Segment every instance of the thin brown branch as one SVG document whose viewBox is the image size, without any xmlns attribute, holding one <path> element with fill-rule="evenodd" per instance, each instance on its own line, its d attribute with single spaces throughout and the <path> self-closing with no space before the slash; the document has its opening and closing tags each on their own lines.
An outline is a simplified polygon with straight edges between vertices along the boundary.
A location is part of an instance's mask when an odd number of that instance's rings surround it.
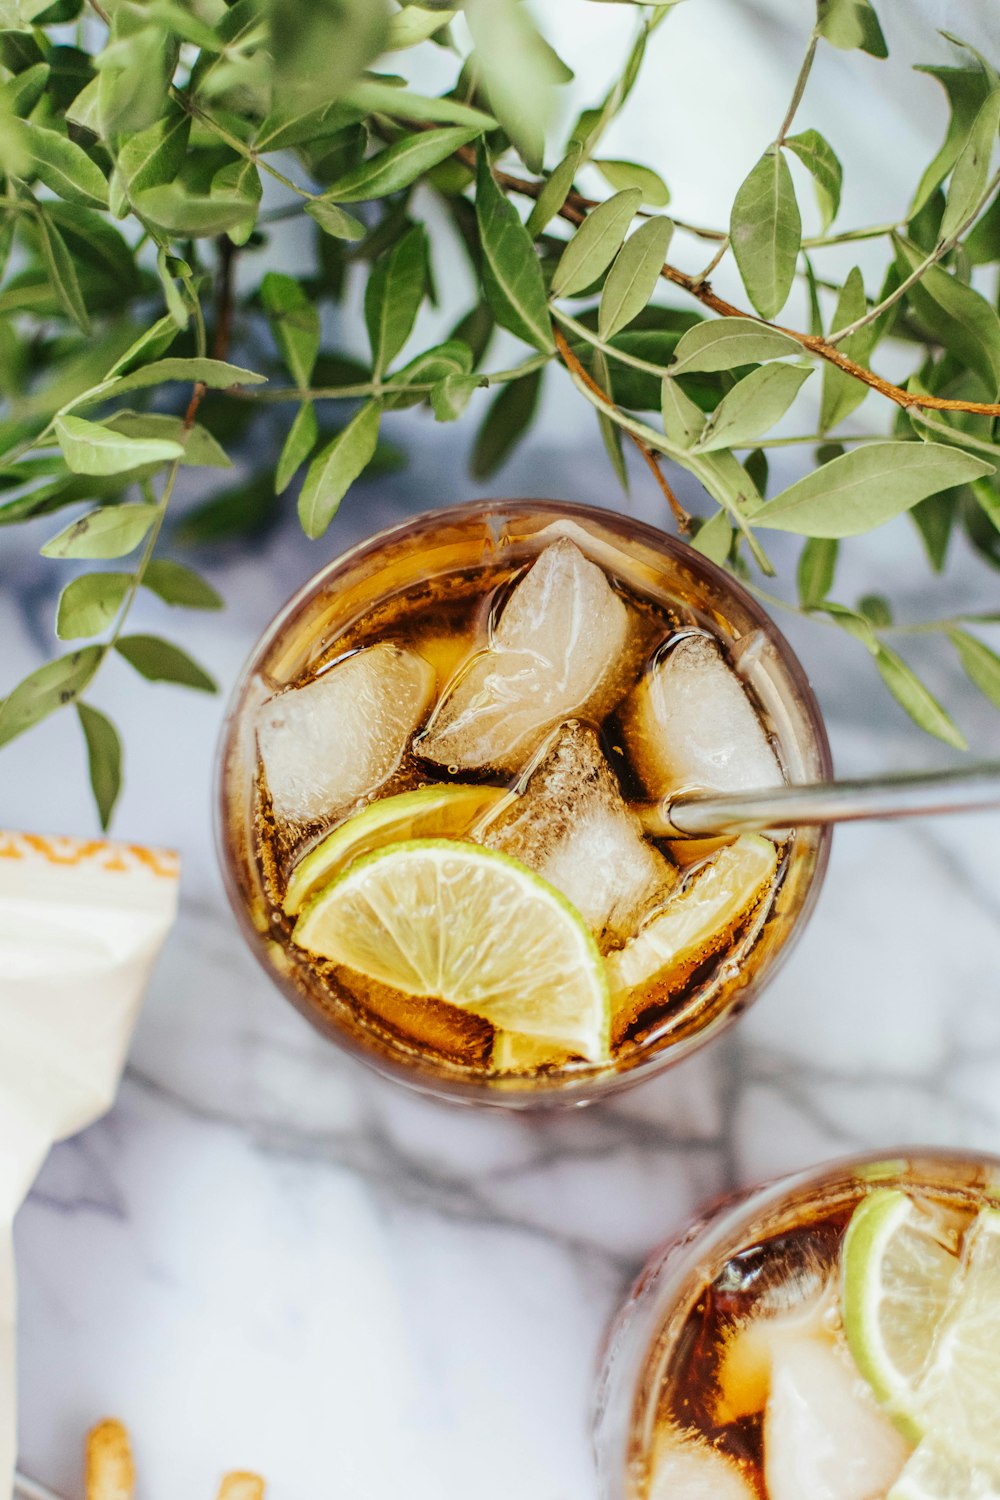
<svg viewBox="0 0 1000 1500">
<path fill-rule="evenodd" d="M 649 467 L 673 514 L 679 530 L 687 534 L 691 527 L 691 517 L 681 505 L 661 469 L 658 455 L 634 433 L 629 432 L 630 436 Z M 612 405 L 612 398 L 590 374 L 574 352 L 560 329 L 554 323 L 553 332 L 558 352 L 565 365 L 604 403 Z"/>
<path fill-rule="evenodd" d="M 218 265 L 215 284 L 215 307 L 212 357 L 218 360 L 226 360 L 231 340 L 234 305 L 234 268 L 236 256 L 236 247 L 226 234 L 218 238 Z M 188 432 L 193 428 L 199 408 L 206 394 L 207 386 L 201 381 L 195 383 L 184 419 L 184 431 Z"/>
<path fill-rule="evenodd" d="M 846 356 L 822 336 L 805 333 L 780 324 L 770 323 L 716 295 L 707 281 L 691 276 L 667 262 L 660 273 L 663 278 L 691 295 L 720 316 L 745 318 L 779 330 L 796 341 L 806 350 L 830 363 L 904 409 L 911 408 L 960 411 L 993 417 L 1000 416 L 1000 403 L 986 403 L 940 397 L 903 389 Z M 537 199 L 544 185 L 541 181 L 523 179 L 504 171 L 494 171 L 498 184 L 506 190 Z M 578 226 L 596 202 L 572 190 L 558 213 L 568 221 Z M 458 155 L 470 165 L 475 164 L 475 154 L 468 148 L 461 148 Z"/>
</svg>

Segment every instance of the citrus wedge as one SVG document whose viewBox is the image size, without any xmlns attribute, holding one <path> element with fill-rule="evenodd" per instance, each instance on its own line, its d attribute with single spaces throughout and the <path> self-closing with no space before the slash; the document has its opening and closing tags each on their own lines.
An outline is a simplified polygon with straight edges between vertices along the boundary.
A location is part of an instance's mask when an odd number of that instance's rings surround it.
<svg viewBox="0 0 1000 1500">
<path fill-rule="evenodd" d="M 961 1274 L 953 1280 L 949 1300 L 932 1346 L 930 1359 L 917 1391 L 920 1424 L 934 1450 L 981 1469 L 1000 1481 L 1000 1292 L 1000 1209 L 982 1209 L 964 1239 Z"/>
<path fill-rule="evenodd" d="M 490 786 L 432 785 L 375 801 L 334 829 L 302 858 L 291 873 L 283 906 L 288 915 L 297 915 L 320 888 L 357 859 L 389 843 L 424 837 L 463 837 L 481 816 L 508 794 L 502 789 Z"/>
<path fill-rule="evenodd" d="M 932 1444 L 922 1443 L 916 1450 L 888 1494 L 887 1500 L 1000 1500 L 1000 1477 L 992 1475 L 963 1459 L 937 1451 Z"/>
<path fill-rule="evenodd" d="M 696 873 L 686 887 L 668 899 L 663 908 L 646 923 L 629 943 L 606 957 L 609 979 L 615 999 L 654 982 L 717 944 L 758 901 L 775 875 L 778 859 L 775 845 L 759 835 L 744 835 L 720 850 L 712 861 Z"/>
<path fill-rule="evenodd" d="M 611 1005 L 603 962 L 584 920 L 557 890 L 511 857 L 463 841 L 426 839 L 395 843 L 354 862 L 313 897 L 300 915 L 292 936 L 297 945 L 410 995 L 435 997 L 479 1015 L 497 1027 L 556 1041 L 592 1062 L 608 1057 Z"/>
<path fill-rule="evenodd" d="M 495 1034 L 490 1059 L 491 1069 L 496 1072 L 535 1073 L 541 1068 L 563 1066 L 569 1059 L 570 1054 L 565 1043 L 546 1037 L 527 1035 L 518 1032 L 499 1030 Z"/>
<path fill-rule="evenodd" d="M 923 1430 L 918 1389 L 927 1366 L 936 1332 L 944 1315 L 960 1266 L 959 1258 L 939 1242 L 931 1214 L 920 1210 L 904 1191 L 879 1188 L 868 1195 L 856 1209 L 845 1236 L 841 1262 L 844 1325 L 854 1362 L 905 1435 L 918 1442 Z"/>
</svg>

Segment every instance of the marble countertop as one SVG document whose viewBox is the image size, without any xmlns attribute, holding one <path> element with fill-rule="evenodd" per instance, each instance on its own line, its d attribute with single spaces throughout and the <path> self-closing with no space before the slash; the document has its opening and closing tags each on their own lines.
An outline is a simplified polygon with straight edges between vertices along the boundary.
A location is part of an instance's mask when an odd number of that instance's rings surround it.
<svg viewBox="0 0 1000 1500">
<path fill-rule="evenodd" d="M 917 1142 L 1000 1150 L 1000 816 L 840 830 L 817 914 L 777 980 L 729 1035 L 668 1075 L 594 1108 L 534 1119 L 452 1108 L 415 1096 L 346 1059 L 282 1001 L 243 945 L 223 897 L 212 845 L 209 783 L 223 700 L 137 683 L 124 663 L 110 664 L 96 699 L 124 728 L 128 779 L 114 831 L 130 840 L 178 846 L 184 859 L 181 918 L 155 973 L 116 1108 L 98 1125 L 54 1150 L 18 1220 L 22 1467 L 69 1497 L 78 1494 L 80 1438 L 98 1416 L 117 1413 L 132 1429 L 145 1500 L 208 1499 L 225 1467 L 253 1468 L 268 1476 L 272 1500 L 451 1500 L 593 1500 L 588 1424 L 596 1361 L 607 1322 L 647 1252 L 720 1191 L 849 1150 Z M 308 544 L 289 518 L 264 544 L 226 545 L 198 558 L 230 603 L 224 616 L 183 615 L 144 600 L 134 628 L 167 629 L 229 688 L 254 640 L 283 600 L 322 563 L 352 542 L 415 511 L 483 494 L 462 478 L 470 434 L 406 413 L 392 430 L 412 456 L 408 472 L 356 488 L 324 541 Z M 793 620 L 791 634 L 822 700 L 840 774 L 948 762 L 952 753 L 921 736 L 885 694 L 864 651 L 832 630 Z M 56 832 L 93 833 L 77 724 L 59 716 L 3 751 L 0 823 Z M 493 494 L 539 494 L 617 504 L 595 431 L 555 380 L 540 428 L 494 484 Z M 34 551 L 52 528 L 44 524 L 5 538 L 0 598 L 4 688 L 52 652 L 51 621 L 61 572 Z M 860 545 L 839 582 L 846 600 L 875 586 L 891 593 L 903 618 L 924 613 L 927 572 L 905 519 Z M 929 641 L 912 658 L 984 755 L 996 751 L 998 719 Z M 996 580 L 959 552 L 938 589 L 939 607 L 996 607 Z M 645 479 L 636 471 L 636 514 L 662 521 Z"/>
</svg>

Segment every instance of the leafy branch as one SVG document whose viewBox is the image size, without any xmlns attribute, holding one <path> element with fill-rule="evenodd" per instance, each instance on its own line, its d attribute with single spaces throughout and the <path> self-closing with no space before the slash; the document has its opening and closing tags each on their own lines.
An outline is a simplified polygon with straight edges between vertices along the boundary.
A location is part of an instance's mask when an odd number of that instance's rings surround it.
<svg viewBox="0 0 1000 1500">
<path fill-rule="evenodd" d="M 838 224 L 845 166 L 816 129 L 801 129 L 813 66 L 823 47 L 888 55 L 872 0 L 820 0 L 782 123 L 737 192 L 725 229 L 674 215 L 663 162 L 627 162 L 602 154 L 609 126 L 627 107 L 672 5 L 620 2 L 624 62 L 558 141 L 555 101 L 573 77 L 519 0 L 189 0 L 91 0 L 85 21 L 82 0 L 5 0 L 0 37 L 0 527 L 71 515 L 41 551 L 72 571 L 58 599 L 55 634 L 71 648 L 10 688 L 0 707 L 0 746 L 67 705 L 77 707 L 102 823 L 108 824 L 121 783 L 122 742 L 93 697 L 101 664 L 117 655 L 148 679 L 212 690 L 211 678 L 170 640 L 129 630 L 137 600 L 208 610 L 222 603 L 204 577 L 166 552 L 206 547 L 271 526 L 292 493 L 306 533 L 323 534 L 353 485 L 403 460 L 387 433 L 397 411 L 418 408 L 443 424 L 479 411 L 469 467 L 484 480 L 505 462 L 532 422 L 549 369 L 562 369 L 592 410 L 613 471 L 627 490 L 626 448 L 635 448 L 678 530 L 753 588 L 774 569 L 764 543 L 770 530 L 802 537 L 795 609 L 845 632 L 865 650 L 891 693 L 922 727 L 957 746 L 963 735 L 889 642 L 929 633 L 948 641 L 964 674 L 1000 708 L 1000 659 L 989 645 L 990 613 L 896 625 L 888 600 L 871 597 L 850 607 L 833 598 L 840 547 L 902 514 L 911 517 L 935 574 L 946 568 L 951 538 L 960 533 L 983 567 L 1000 568 L 1000 323 L 995 294 L 1000 255 L 1000 83 L 995 64 L 951 37 L 952 64 L 923 70 L 948 96 L 950 124 L 905 213 L 857 227 Z M 855 266 L 841 282 L 816 273 L 813 256 L 856 241 L 884 247 L 886 264 L 876 287 Z M 273 269 L 271 226 L 299 217 L 312 234 L 312 266 L 298 278 Z M 363 287 L 366 358 L 324 335 L 352 282 Z M 442 263 L 441 215 L 423 219 L 431 194 L 464 248 L 475 289 L 471 304 L 454 302 L 456 279 Z M 433 47 L 454 76 L 439 96 L 420 94 L 399 77 L 414 47 Z M 254 477 L 221 487 L 211 483 L 254 421 Z M 892 405 L 887 429 L 851 430 L 849 420 L 872 389 Z M 717 294 L 710 279 L 731 251 L 747 295 L 744 307 Z M 770 450 L 803 451 L 793 482 L 776 493 L 767 469 Z M 455 319 L 447 337 L 419 343 L 420 312 L 436 301 Z M 796 282 L 809 291 L 809 330 L 785 326 L 782 309 Z M 910 373 L 897 385 L 872 368 L 879 346 L 891 343 Z M 177 501 L 181 468 L 205 470 L 204 497 L 193 509 Z M 684 269 L 674 232 L 712 246 L 702 269 Z M 522 346 L 500 369 L 488 354 L 497 327 Z M 705 497 L 690 513 L 678 498 L 677 472 Z M 812 183 L 814 210 L 799 204 L 802 182 Z"/>
</svg>

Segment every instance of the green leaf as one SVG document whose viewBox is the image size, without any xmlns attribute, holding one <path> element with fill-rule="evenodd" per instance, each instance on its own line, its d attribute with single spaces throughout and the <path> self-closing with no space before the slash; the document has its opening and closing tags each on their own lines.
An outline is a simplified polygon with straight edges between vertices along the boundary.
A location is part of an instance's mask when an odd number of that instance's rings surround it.
<svg viewBox="0 0 1000 1500">
<path fill-rule="evenodd" d="M 94 399 L 101 399 L 113 389 L 115 396 L 129 391 L 174 382 L 201 383 L 210 389 L 228 389 L 233 386 L 257 385 L 266 383 L 267 378 L 253 371 L 218 360 L 206 358 L 169 358 L 159 360 L 116 378 L 100 391 Z"/>
<path fill-rule="evenodd" d="M 840 538 L 872 531 L 927 497 L 991 472 L 994 467 L 949 445 L 935 443 L 879 442 L 866 444 L 835 459 L 802 478 L 765 505 L 755 519 L 754 525 L 817 537 Z"/>
<path fill-rule="evenodd" d="M 703 372 L 728 371 L 742 366 L 803 353 L 802 346 L 788 335 L 761 325 L 751 318 L 725 317 L 700 323 L 686 331 L 677 343 L 673 362 L 670 367 L 670 376 Z"/>
<path fill-rule="evenodd" d="M 729 517 L 724 509 L 720 509 L 707 521 L 699 527 L 692 543 L 694 549 L 720 566 L 724 565 L 730 555 L 734 533 Z"/>
<path fill-rule="evenodd" d="M 476 214 L 482 254 L 482 281 L 487 298 L 499 323 L 540 350 L 550 353 L 554 348 L 543 276 L 531 237 L 521 221 L 513 204 L 502 194 L 493 178 L 485 152 L 480 152 L 476 194 Z"/>
<path fill-rule="evenodd" d="M 984 214 L 979 219 L 963 242 L 963 249 L 972 265 L 990 264 L 1000 261 L 1000 194 L 998 194 Z"/>
<path fill-rule="evenodd" d="M 132 582 L 131 574 L 115 572 L 82 574 L 66 585 L 60 597 L 57 611 L 56 632 L 61 640 L 70 640 L 97 635 L 109 627 L 115 618 Z"/>
<path fill-rule="evenodd" d="M 158 505 L 129 503 L 102 507 L 83 516 L 55 536 L 39 550 L 46 557 L 104 559 L 123 557 L 133 551 L 146 536 L 159 512 Z"/>
<path fill-rule="evenodd" d="M 995 529 L 1000 533 L 1000 495 L 991 483 L 985 480 L 980 480 L 973 483 L 971 487 L 973 496 L 980 509 L 992 524 Z"/>
<path fill-rule="evenodd" d="M 346 426 L 311 463 L 299 498 L 298 511 L 302 527 L 308 536 L 316 538 L 324 533 L 337 511 L 346 492 L 367 466 L 374 454 L 378 438 L 381 411 L 377 402 L 369 402 L 360 409 Z"/>
<path fill-rule="evenodd" d="M 797 570 L 797 583 L 800 602 L 804 609 L 816 608 L 824 603 L 833 585 L 839 546 L 838 540 L 825 538 L 809 538 L 802 549 Z"/>
<path fill-rule="evenodd" d="M 812 372 L 812 368 L 793 365 L 771 364 L 756 369 L 737 383 L 721 400 L 694 451 L 702 452 L 745 447 L 752 441 L 770 430 L 789 408 L 802 385 Z"/>
<path fill-rule="evenodd" d="M 430 398 L 432 408 L 437 422 L 447 422 L 457 420 L 463 413 L 474 391 L 482 385 L 482 377 L 475 374 L 452 373 L 446 376 L 433 388 Z"/>
<path fill-rule="evenodd" d="M 551 122 L 555 106 L 555 87 L 567 80 L 567 71 L 537 30 L 525 5 L 518 0 L 465 0 L 464 13 L 475 47 L 475 62 L 493 113 L 530 170 L 539 173 L 543 168 L 546 129 Z"/>
<path fill-rule="evenodd" d="M 102 647 L 88 646 L 43 665 L 17 685 L 0 705 L 0 746 L 4 745 L 58 709 L 74 701 L 85 689 L 93 677 L 102 659 Z"/>
<path fill-rule="evenodd" d="M 319 226 L 325 233 L 338 240 L 355 241 L 363 238 L 366 232 L 364 224 L 334 204 L 323 201 L 313 201 L 306 205 L 305 211 Z"/>
<path fill-rule="evenodd" d="M 742 279 L 753 305 L 762 318 L 771 319 L 783 309 L 793 282 L 801 240 L 801 221 L 790 171 L 781 149 L 776 145 L 769 148 L 754 167 L 739 189 L 732 209 L 730 233 L 733 250 Z"/>
<path fill-rule="evenodd" d="M 135 195 L 135 208 L 140 217 L 169 233 L 194 238 L 218 235 L 245 222 L 247 211 L 246 199 L 236 197 L 202 196 L 190 193 L 181 182 L 175 181 L 165 185 L 147 189 Z"/>
<path fill-rule="evenodd" d="M 480 131 L 496 129 L 497 121 L 493 116 L 450 97 L 437 98 L 419 94 L 380 78 L 369 76 L 358 81 L 346 93 L 343 102 L 356 108 L 364 115 L 382 114 L 396 119 L 471 126 Z"/>
<path fill-rule="evenodd" d="M 267 272 L 263 278 L 260 290 L 261 300 L 267 313 L 272 333 L 295 383 L 300 389 L 307 387 L 311 378 L 320 346 L 320 313 L 300 286 L 292 277 L 276 272 Z"/>
<path fill-rule="evenodd" d="M 427 273 L 427 248 L 425 231 L 422 225 L 414 225 L 395 245 L 389 254 L 379 259 L 372 270 L 366 287 L 364 307 L 375 378 L 380 377 L 409 339 L 425 292 Z"/>
<path fill-rule="evenodd" d="M 820 429 L 824 434 L 846 419 L 866 398 L 869 388 L 862 382 L 825 360 L 823 364 L 820 416 Z M 847 276 L 839 295 L 832 324 L 834 330 L 847 326 L 866 314 L 868 307 L 862 272 L 855 266 Z M 840 348 L 843 354 L 861 365 L 867 365 L 872 345 L 873 331 L 870 325 L 841 341 Z"/>
<path fill-rule="evenodd" d="M 229 239 L 237 246 L 245 245 L 256 228 L 257 218 L 263 191 L 260 173 L 256 163 L 246 158 L 241 157 L 218 170 L 211 183 L 211 197 L 227 201 L 242 201 L 245 206 L 245 218 L 228 229 Z"/>
<path fill-rule="evenodd" d="M 640 226 L 625 243 L 616 258 L 607 277 L 601 296 L 598 326 L 600 338 L 607 341 L 633 320 L 647 305 L 659 280 L 673 231 L 672 220 L 662 217 L 653 217 Z"/>
<path fill-rule="evenodd" d="M 323 202 L 358 202 L 383 197 L 407 187 L 479 134 L 479 129 L 465 126 L 436 129 L 412 134 L 363 162 L 358 168 L 348 173 L 318 201 Z"/>
<path fill-rule="evenodd" d="M 425 7 L 418 4 L 407 4 L 405 9 L 392 15 L 390 19 L 385 50 L 389 51 L 409 48 L 428 40 L 444 29 L 458 13 L 457 8 L 433 6 Z"/>
<path fill-rule="evenodd" d="M 689 398 L 679 383 L 668 376 L 663 379 L 661 390 L 661 406 L 665 435 L 671 443 L 680 448 L 689 450 L 699 440 L 705 428 L 707 419 L 701 408 Z"/>
<path fill-rule="evenodd" d="M 419 387 L 436 384 L 452 375 L 467 376 L 471 373 L 472 352 L 467 345 L 457 340 L 450 340 L 423 351 L 401 369 L 394 373 L 387 383 L 383 407 L 388 410 L 401 409 L 418 404 L 428 399 L 429 393 Z"/>
<path fill-rule="evenodd" d="M 919 533 L 932 569 L 938 574 L 943 571 L 958 509 L 958 495 L 953 491 L 926 499 L 912 509 L 910 516 Z"/>
<path fill-rule="evenodd" d="M 107 373 L 107 379 L 127 373 L 147 359 L 155 359 L 165 352 L 175 340 L 180 330 L 172 316 L 166 314 L 143 332 L 112 365 Z"/>
<path fill-rule="evenodd" d="M 812 175 L 824 233 L 839 212 L 843 175 L 842 164 L 831 146 L 819 132 L 811 129 L 794 136 L 785 138 L 785 146 L 794 153 Z"/>
<path fill-rule="evenodd" d="M 637 189 L 628 189 L 616 194 L 590 211 L 562 253 L 552 278 L 552 293 L 558 296 L 569 296 L 591 285 L 606 269 L 619 251 L 629 226 L 641 203 L 641 192 Z"/>
<path fill-rule="evenodd" d="M 917 283 L 908 290 L 907 299 L 920 322 L 973 369 L 986 385 L 990 400 L 995 400 L 1000 388 L 1000 317 L 988 301 L 972 287 L 951 275 L 938 264 L 928 268 Z M 902 270 L 907 274 L 921 264 L 924 258 L 916 247 L 898 237 L 895 242 Z"/>
<path fill-rule="evenodd" d="M 950 629 L 947 635 L 957 649 L 962 667 L 969 679 L 996 707 L 1000 709 L 1000 657 L 982 642 L 968 633 L 959 629 Z"/>
<path fill-rule="evenodd" d="M 976 119 L 990 92 L 990 82 L 982 67 L 946 67 L 938 65 L 917 66 L 917 71 L 925 73 L 937 80 L 946 91 L 952 109 L 944 143 L 923 174 L 907 214 L 907 219 L 912 219 L 923 209 L 954 166 Z"/>
<path fill-rule="evenodd" d="M 669 189 L 660 176 L 650 168 L 630 161 L 604 158 L 595 159 L 593 163 L 612 187 L 617 190 L 632 188 L 638 189 L 642 194 L 641 202 L 651 207 L 666 207 L 670 201 Z"/>
<path fill-rule="evenodd" d="M 869 620 L 855 611 L 832 601 L 825 600 L 815 607 L 835 621 L 838 626 L 862 644 L 872 657 L 877 657 L 881 648 L 879 640 Z"/>
<path fill-rule="evenodd" d="M 6 116 L 14 115 L 26 120 L 43 94 L 50 77 L 51 70 L 48 64 L 39 61 L 0 86 L 0 107 Z M 22 144 L 27 144 L 28 138 L 23 132 L 19 132 Z"/>
<path fill-rule="evenodd" d="M 1000 127 L 1000 89 L 994 89 L 988 96 L 973 122 L 967 139 L 955 163 L 939 233 L 941 240 L 950 240 L 974 214 L 984 195 L 989 177 L 994 147 Z"/>
<path fill-rule="evenodd" d="M 89 475 L 109 475 L 125 472 L 145 465 L 170 461 L 183 456 L 183 448 L 177 441 L 154 438 L 132 438 L 116 432 L 112 428 L 69 415 L 55 418 L 56 437 L 71 472 Z"/>
<path fill-rule="evenodd" d="M 178 646 L 147 633 L 119 637 L 114 648 L 145 679 L 156 682 L 169 682 L 210 693 L 218 692 L 215 681 Z"/>
<path fill-rule="evenodd" d="M 388 37 L 389 8 L 384 0 L 269 0 L 270 48 L 275 64 L 274 92 L 304 108 L 338 98 L 383 51 Z"/>
<path fill-rule="evenodd" d="M 595 407 L 600 433 L 613 470 L 625 495 L 629 495 L 629 481 L 626 463 L 623 451 L 622 429 L 603 411 Z M 596 351 L 594 358 L 594 374 L 597 381 L 609 398 L 613 400 L 613 382 L 607 358 L 602 351 Z"/>
<path fill-rule="evenodd" d="M 122 785 L 122 747 L 118 733 L 111 720 L 94 708 L 78 701 L 76 706 L 87 749 L 90 782 L 97 807 L 102 831 L 108 829 Z"/>
<path fill-rule="evenodd" d="M 491 402 L 476 437 L 470 461 L 470 471 L 474 479 L 484 480 L 492 476 L 507 460 L 533 419 L 540 395 L 542 371 L 538 370 L 504 386 Z"/>
<path fill-rule="evenodd" d="M 817 0 L 817 32 L 834 46 L 843 50 L 859 49 L 876 58 L 883 59 L 888 56 L 888 51 L 878 18 L 869 0 Z"/>
<path fill-rule="evenodd" d="M 318 438 L 318 423 L 313 402 L 307 401 L 301 405 L 294 419 L 280 454 L 275 475 L 275 494 L 283 493 L 300 467 L 308 458 L 314 449 Z"/>
<path fill-rule="evenodd" d="M 63 238 L 47 213 L 40 207 L 35 220 L 42 254 L 50 284 L 68 316 L 85 334 L 90 332 L 90 323 L 73 260 Z"/>
<path fill-rule="evenodd" d="M 82 148 L 67 137 L 26 120 L 23 126 L 31 153 L 33 168 L 39 179 L 58 196 L 69 202 L 106 208 L 108 203 L 108 191 L 106 179 L 98 166 Z"/>
<path fill-rule="evenodd" d="M 570 191 L 582 156 L 582 148 L 577 144 L 572 144 L 567 154 L 548 177 L 530 213 L 526 226 L 529 235 L 533 237 L 539 236 L 563 206 Z"/>
<path fill-rule="evenodd" d="M 109 417 L 104 426 L 131 439 L 161 439 L 175 442 L 181 446 L 180 462 L 182 466 L 195 466 L 215 468 L 232 468 L 231 461 L 212 434 L 198 422 L 187 428 L 183 417 L 121 410 Z"/>
<path fill-rule="evenodd" d="M 223 608 L 223 600 L 214 588 L 195 571 L 183 564 L 169 559 L 154 558 L 146 565 L 141 584 L 170 606 L 201 610 L 215 611 Z"/>
<path fill-rule="evenodd" d="M 884 596 L 877 594 L 865 594 L 858 601 L 859 612 L 877 628 L 889 628 L 893 622 L 893 614 L 889 602 Z"/>
<path fill-rule="evenodd" d="M 921 729 L 960 750 L 967 749 L 967 743 L 961 732 L 950 717 L 910 668 L 898 655 L 884 644 L 880 644 L 875 660 L 879 673 L 892 695 L 909 716 Z"/>
</svg>

